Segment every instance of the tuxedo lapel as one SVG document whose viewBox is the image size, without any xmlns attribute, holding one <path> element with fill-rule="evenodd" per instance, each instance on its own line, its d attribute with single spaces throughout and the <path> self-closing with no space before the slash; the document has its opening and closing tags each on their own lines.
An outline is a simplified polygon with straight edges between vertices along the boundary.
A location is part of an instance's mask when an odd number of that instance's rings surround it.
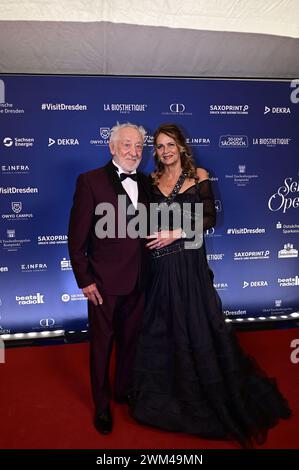
<svg viewBox="0 0 299 470">
<path fill-rule="evenodd" d="M 125 190 L 122 185 L 122 184 L 118 175 L 117 168 L 112 162 L 112 160 L 110 160 L 110 161 L 105 167 L 109 180 L 117 196 L 118 195 L 126 195 L 128 199 L 128 196 Z"/>
</svg>

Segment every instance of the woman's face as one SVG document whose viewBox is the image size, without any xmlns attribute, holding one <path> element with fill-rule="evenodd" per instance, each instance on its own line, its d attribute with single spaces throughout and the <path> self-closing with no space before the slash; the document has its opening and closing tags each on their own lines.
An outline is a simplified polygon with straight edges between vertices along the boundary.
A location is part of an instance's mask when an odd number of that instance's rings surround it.
<svg viewBox="0 0 299 470">
<path fill-rule="evenodd" d="M 180 161 L 180 153 L 179 148 L 175 140 L 164 133 L 160 133 L 157 138 L 156 143 L 156 153 L 158 157 L 162 164 L 166 166 L 171 165 Z"/>
</svg>

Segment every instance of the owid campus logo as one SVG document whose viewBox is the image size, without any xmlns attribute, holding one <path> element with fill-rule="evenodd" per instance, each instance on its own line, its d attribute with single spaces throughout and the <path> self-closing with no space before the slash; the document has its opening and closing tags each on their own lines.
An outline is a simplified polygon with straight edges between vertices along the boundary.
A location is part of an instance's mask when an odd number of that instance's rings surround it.
<svg viewBox="0 0 299 470">
<path fill-rule="evenodd" d="M 108 139 L 110 135 L 110 128 L 108 127 L 100 127 L 100 135 L 102 138 L 103 139 Z"/>
<path fill-rule="evenodd" d="M 299 181 L 293 181 L 293 178 L 289 177 L 285 179 L 283 185 L 279 187 L 275 193 L 271 195 L 268 201 L 268 206 L 271 211 L 281 211 L 284 213 L 290 209 L 299 207 Z"/>
</svg>

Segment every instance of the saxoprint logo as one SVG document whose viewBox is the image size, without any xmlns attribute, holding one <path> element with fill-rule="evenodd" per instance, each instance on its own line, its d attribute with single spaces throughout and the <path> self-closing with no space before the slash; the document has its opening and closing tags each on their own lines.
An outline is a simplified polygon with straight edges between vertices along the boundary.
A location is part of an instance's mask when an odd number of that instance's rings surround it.
<svg viewBox="0 0 299 470">
<path fill-rule="evenodd" d="M 77 138 L 60 138 L 54 139 L 50 137 L 49 136 L 48 143 L 48 147 L 50 147 L 54 145 L 61 146 L 72 146 L 79 145 L 79 142 Z"/>
<path fill-rule="evenodd" d="M 240 104 L 236 105 L 230 104 L 211 104 L 209 108 L 209 114 L 212 115 L 248 115 L 249 111 L 249 105 L 247 104 Z"/>
<path fill-rule="evenodd" d="M 60 235 L 56 234 L 54 235 L 50 234 L 52 235 L 39 235 L 37 238 L 38 245 L 53 245 L 66 244 L 68 240 L 68 239 L 67 235 Z"/>
</svg>

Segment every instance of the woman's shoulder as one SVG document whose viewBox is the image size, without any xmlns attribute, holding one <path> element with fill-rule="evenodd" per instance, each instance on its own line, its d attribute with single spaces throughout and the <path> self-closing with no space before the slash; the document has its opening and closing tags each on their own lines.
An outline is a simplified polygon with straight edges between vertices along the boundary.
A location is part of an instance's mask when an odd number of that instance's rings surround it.
<svg viewBox="0 0 299 470">
<path fill-rule="evenodd" d="M 197 169 L 196 167 L 196 172 L 199 179 L 199 182 L 206 180 L 210 179 L 209 178 L 209 174 L 206 169 L 198 167 Z"/>
</svg>

